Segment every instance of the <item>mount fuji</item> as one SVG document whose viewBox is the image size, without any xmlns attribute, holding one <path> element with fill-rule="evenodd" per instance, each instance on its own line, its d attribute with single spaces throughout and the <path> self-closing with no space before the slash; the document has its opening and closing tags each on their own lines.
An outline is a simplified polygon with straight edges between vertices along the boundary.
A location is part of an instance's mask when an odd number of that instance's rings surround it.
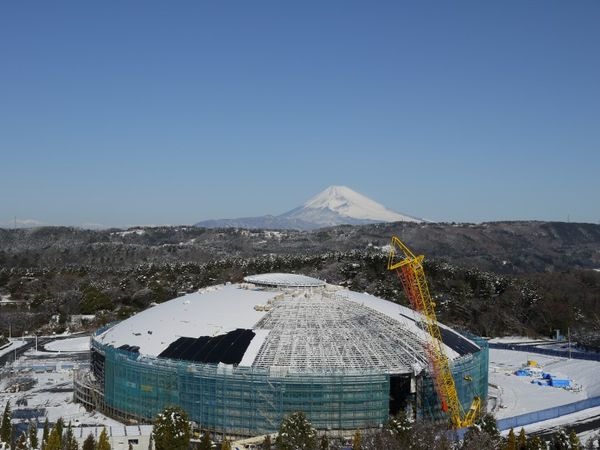
<svg viewBox="0 0 600 450">
<path fill-rule="evenodd" d="M 210 228 L 247 228 L 290 229 L 309 230 L 344 224 L 362 224 L 403 221 L 408 222 L 420 222 L 424 220 L 392 211 L 371 199 L 345 186 L 330 186 L 300 206 L 278 216 L 269 215 L 265 216 L 230 219 L 210 220 L 198 222 L 194 226 Z"/>
</svg>

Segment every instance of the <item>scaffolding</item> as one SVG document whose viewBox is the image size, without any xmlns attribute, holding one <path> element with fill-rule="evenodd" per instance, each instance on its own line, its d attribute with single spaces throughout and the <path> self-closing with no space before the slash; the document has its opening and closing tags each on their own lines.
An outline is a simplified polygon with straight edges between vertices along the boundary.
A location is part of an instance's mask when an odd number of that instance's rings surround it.
<svg viewBox="0 0 600 450">
<path fill-rule="evenodd" d="M 95 342 L 93 351 L 102 351 L 104 356 L 104 371 L 97 383 L 103 386 L 102 407 L 113 415 L 149 422 L 168 405 L 179 405 L 205 430 L 239 436 L 247 436 L 275 432 L 285 415 L 301 410 L 305 412 L 315 427 L 326 430 L 352 430 L 378 427 L 386 421 L 388 416 L 389 377 L 384 373 L 372 371 L 341 371 L 327 374 L 283 373 L 274 369 L 205 364 L 144 357 L 108 346 L 102 346 Z"/>
<path fill-rule="evenodd" d="M 428 365 L 424 349 L 424 341 L 412 330 L 407 329 L 403 322 L 349 300 L 341 295 L 323 290 L 305 295 L 301 293 L 292 299 L 285 297 L 275 301 L 271 310 L 253 328 L 269 330 L 268 337 L 264 342 L 252 365 L 256 367 L 285 367 L 296 371 L 325 372 L 353 369 L 359 370 L 374 369 L 383 372 L 413 374 L 416 367 L 422 368 Z"/>
<path fill-rule="evenodd" d="M 93 341 L 93 352 L 101 352 L 103 364 L 96 364 L 94 377 L 78 371 L 75 384 L 75 398 L 89 407 L 97 408 L 109 415 L 132 422 L 149 422 L 167 406 L 178 405 L 188 412 L 190 418 L 204 430 L 230 436 L 248 436 L 276 432 L 284 416 L 299 410 L 304 411 L 316 428 L 340 435 L 351 433 L 355 430 L 377 428 L 386 422 L 389 416 L 390 374 L 377 370 L 340 369 L 328 372 L 295 371 L 281 368 L 239 367 L 220 364 L 203 364 L 142 356 Z M 481 351 L 458 358 L 452 364 L 458 395 L 463 405 L 468 405 L 474 394 L 487 398 L 488 345 L 482 340 L 469 336 L 481 347 Z M 426 376 L 419 378 L 417 397 L 417 418 L 435 420 L 444 418 L 431 378 Z"/>
</svg>

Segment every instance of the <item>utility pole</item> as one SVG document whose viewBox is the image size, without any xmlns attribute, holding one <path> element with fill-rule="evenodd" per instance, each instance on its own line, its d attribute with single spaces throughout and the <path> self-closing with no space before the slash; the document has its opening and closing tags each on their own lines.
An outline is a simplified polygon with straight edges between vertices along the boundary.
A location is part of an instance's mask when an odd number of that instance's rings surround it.
<svg viewBox="0 0 600 450">
<path fill-rule="evenodd" d="M 571 359 L 571 345 L 570 332 L 570 328 L 569 326 L 567 330 L 568 338 L 568 347 L 569 359 Z"/>
</svg>

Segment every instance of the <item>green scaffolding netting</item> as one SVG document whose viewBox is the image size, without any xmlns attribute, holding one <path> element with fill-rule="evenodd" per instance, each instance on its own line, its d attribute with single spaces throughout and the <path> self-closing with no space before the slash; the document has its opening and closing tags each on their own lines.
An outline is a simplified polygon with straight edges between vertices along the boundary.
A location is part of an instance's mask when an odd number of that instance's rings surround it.
<svg viewBox="0 0 600 450">
<path fill-rule="evenodd" d="M 94 342 L 94 347 L 104 355 L 104 401 L 106 405 L 128 416 L 151 420 L 167 406 L 178 405 L 188 412 L 190 418 L 206 429 L 230 434 L 249 435 L 276 432 L 284 415 L 303 410 L 316 428 L 326 430 L 350 430 L 379 427 L 387 421 L 389 413 L 390 387 L 390 375 L 377 371 L 361 371 L 351 370 L 328 373 L 293 373 L 283 369 L 268 369 L 197 363 L 157 358 L 149 358 Z M 488 346 L 482 339 L 468 336 L 482 347 L 480 351 L 455 360 L 452 365 L 457 391 L 464 408 L 468 410 L 474 395 L 487 399 Z M 430 419 L 443 419 L 431 378 L 424 377 L 418 387 L 416 399 L 418 417 Z"/>
</svg>

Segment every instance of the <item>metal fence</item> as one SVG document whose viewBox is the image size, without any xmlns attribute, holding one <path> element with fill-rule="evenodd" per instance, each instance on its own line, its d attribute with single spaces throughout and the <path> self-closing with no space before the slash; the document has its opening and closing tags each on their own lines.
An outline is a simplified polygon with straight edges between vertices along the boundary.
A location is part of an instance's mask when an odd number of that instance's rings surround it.
<svg viewBox="0 0 600 450">
<path fill-rule="evenodd" d="M 500 349 L 517 351 L 521 351 L 546 355 L 575 359 L 596 361 L 600 361 L 600 353 L 585 352 L 562 350 L 541 348 L 535 345 L 523 345 L 507 343 L 489 343 L 489 348 L 496 349 Z"/>
<path fill-rule="evenodd" d="M 600 406 L 600 396 L 598 396 L 567 404 L 523 414 L 517 416 L 509 417 L 497 420 L 497 424 L 500 431 L 507 430 L 511 428 L 515 429 L 527 425 L 556 418 L 565 415 L 570 414 L 587 409 Z"/>
</svg>

